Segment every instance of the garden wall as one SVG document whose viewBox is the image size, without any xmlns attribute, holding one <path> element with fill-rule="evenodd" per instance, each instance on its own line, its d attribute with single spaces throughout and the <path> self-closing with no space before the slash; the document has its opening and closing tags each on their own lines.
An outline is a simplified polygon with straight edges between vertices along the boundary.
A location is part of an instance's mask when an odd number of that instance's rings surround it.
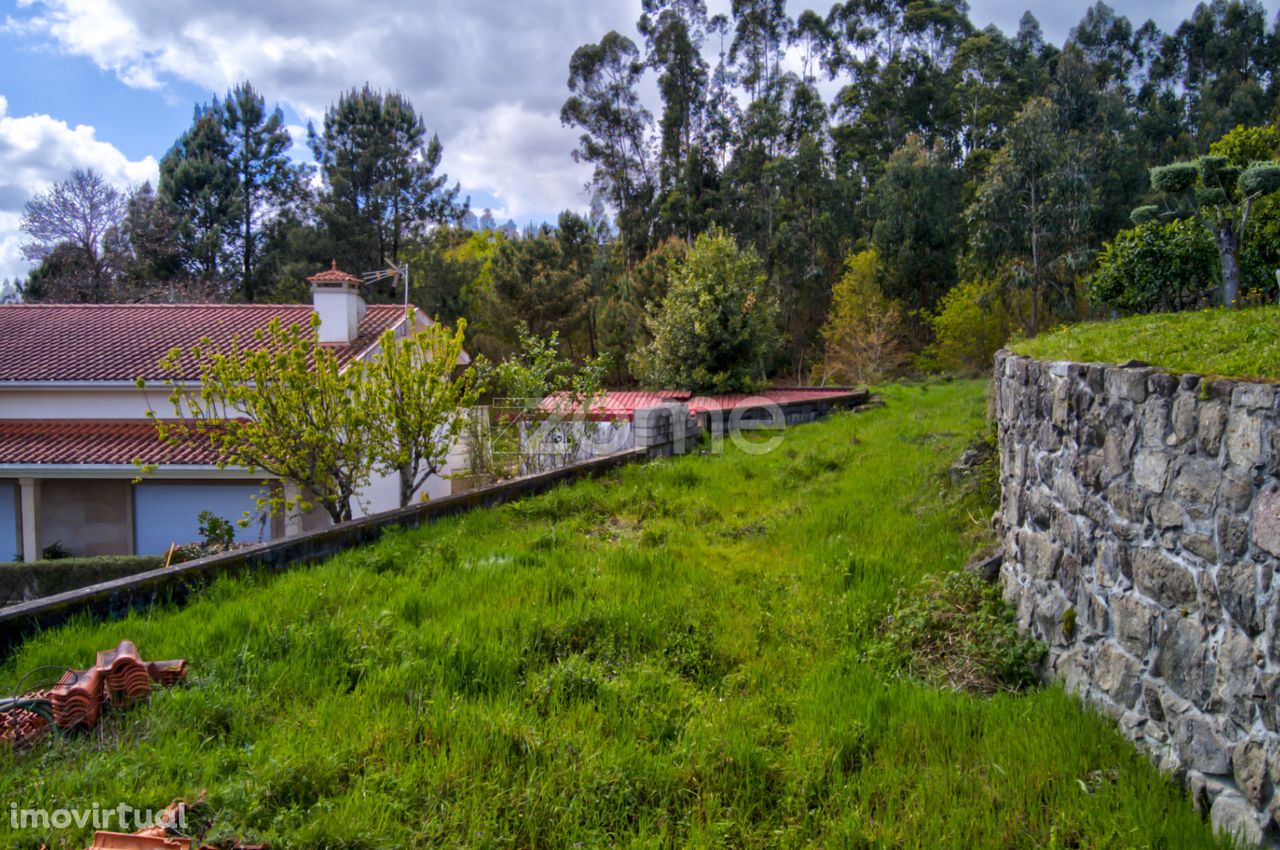
<svg viewBox="0 0 1280 850">
<path fill-rule="evenodd" d="M 1163 770 L 1182 779 L 1215 826 L 1253 842 L 1274 843 L 1280 820 L 1280 479 L 1280 397 L 1272 385 L 1169 375 L 1149 368 L 1034 361 L 1003 351 L 996 357 L 994 399 L 1000 442 L 1004 596 L 1016 609 L 1020 624 L 1051 645 L 1047 672 L 1117 721 L 1124 734 L 1150 753 Z"/>
</svg>

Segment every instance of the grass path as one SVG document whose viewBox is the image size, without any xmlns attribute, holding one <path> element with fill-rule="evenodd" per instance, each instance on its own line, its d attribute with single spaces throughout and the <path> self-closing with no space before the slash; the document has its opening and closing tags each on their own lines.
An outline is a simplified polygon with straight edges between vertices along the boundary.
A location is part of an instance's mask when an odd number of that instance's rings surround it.
<svg viewBox="0 0 1280 850">
<path fill-rule="evenodd" d="M 968 552 L 974 510 L 943 493 L 944 470 L 983 421 L 983 382 L 889 389 L 886 408 L 793 429 L 771 455 L 729 452 L 636 466 L 527 501 L 443 522 L 281 577 L 219 582 L 191 606 L 106 624 L 76 623 L 33 640 L 0 671 L 0 685 L 37 664 L 86 664 L 95 651 L 130 636 L 147 658 L 187 657 L 194 680 L 110 720 L 100 731 L 0 757 L 0 799 L 24 807 L 160 805 L 206 788 L 215 814 L 215 834 L 253 836 L 280 848 L 521 847 L 1209 847 L 1214 842 L 1183 797 L 1109 726 L 1054 689 L 985 699 L 888 677 L 862 660 L 862 649 L 899 583 L 960 566 Z M 0 814 L 0 847 L 84 847 L 89 830 L 53 836 L 14 831 Z"/>
</svg>

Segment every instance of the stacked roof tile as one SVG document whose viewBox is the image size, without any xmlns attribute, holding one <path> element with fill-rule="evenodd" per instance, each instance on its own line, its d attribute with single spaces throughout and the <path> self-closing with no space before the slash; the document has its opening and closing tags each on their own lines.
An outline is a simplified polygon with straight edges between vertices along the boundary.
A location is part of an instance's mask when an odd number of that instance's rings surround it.
<svg viewBox="0 0 1280 850">
<path fill-rule="evenodd" d="M 144 662 L 133 642 L 124 639 L 115 648 L 98 653 L 93 667 L 82 671 L 68 669 L 48 691 L 34 691 L 12 700 L 0 702 L 0 743 L 22 746 L 29 743 L 49 729 L 50 725 L 41 712 L 47 710 L 53 726 L 60 730 L 93 727 L 99 722 L 104 704 L 113 700 L 117 704 L 130 702 L 149 696 L 153 683 L 170 687 L 184 680 L 186 673 L 186 660 Z"/>
</svg>

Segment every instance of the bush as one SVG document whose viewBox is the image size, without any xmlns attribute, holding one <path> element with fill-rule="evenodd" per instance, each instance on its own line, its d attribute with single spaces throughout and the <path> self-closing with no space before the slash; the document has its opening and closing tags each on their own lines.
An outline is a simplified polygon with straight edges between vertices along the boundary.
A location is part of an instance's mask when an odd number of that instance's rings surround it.
<svg viewBox="0 0 1280 850">
<path fill-rule="evenodd" d="M 98 583 L 135 574 L 159 567 L 162 559 L 154 556 L 99 556 L 95 557 L 69 557 L 51 561 L 17 562 L 0 562 L 0 607 L 76 589 Z"/>
<path fill-rule="evenodd" d="M 752 392 L 765 386 L 768 366 L 778 344 L 778 305 L 768 286 L 759 258 L 752 249 L 740 250 L 731 235 L 717 228 L 700 235 L 685 259 L 676 262 L 669 289 L 657 314 L 646 320 L 653 340 L 633 356 L 632 370 L 646 386 L 657 389 L 674 389 L 712 393 Z"/>
<path fill-rule="evenodd" d="M 964 371 L 990 368 L 995 353 L 1003 346 L 1010 336 L 1009 322 L 998 284 L 991 280 L 978 278 L 960 282 L 941 299 L 938 314 L 930 319 L 936 340 L 925 353 L 923 360 L 930 366 L 950 371 Z"/>
<path fill-rule="evenodd" d="M 902 341 L 904 331 L 902 309 L 898 302 L 883 293 L 879 280 L 878 255 L 874 249 L 847 256 L 844 273 L 833 288 L 831 309 L 821 332 L 825 343 L 824 358 L 816 377 L 821 382 L 834 381 L 848 383 L 880 382 L 906 363 L 906 351 Z"/>
<path fill-rule="evenodd" d="M 882 622 L 867 654 L 868 660 L 892 674 L 905 675 L 933 685 L 986 694 L 1024 689 L 1037 682 L 1037 667 L 1047 650 L 1043 643 L 1018 633 L 1011 609 L 1002 601 L 997 587 L 963 571 L 928 577 L 910 594 L 900 593 L 896 604 Z"/>
<path fill-rule="evenodd" d="M 1114 240 L 1104 246 L 1095 270 L 1086 281 L 1092 302 L 1128 312 L 1150 312 L 1160 310 L 1177 310 L 1198 305 L 1213 295 L 1218 257 L 1209 232 L 1192 218 L 1166 222 L 1148 221 L 1117 234 Z"/>
</svg>

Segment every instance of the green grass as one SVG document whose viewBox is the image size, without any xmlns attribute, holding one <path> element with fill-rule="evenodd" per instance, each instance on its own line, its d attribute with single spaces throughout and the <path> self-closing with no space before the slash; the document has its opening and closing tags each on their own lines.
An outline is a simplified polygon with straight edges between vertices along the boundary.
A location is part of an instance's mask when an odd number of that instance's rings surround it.
<svg viewBox="0 0 1280 850">
<path fill-rule="evenodd" d="M 1131 360 L 1139 360 L 1173 372 L 1202 374 L 1210 376 L 1280 380 L 1280 307 L 1269 306 L 1235 310 L 1221 308 L 1192 312 L 1133 316 L 1112 321 L 1082 323 L 1010 345 L 1015 352 L 1041 360 L 1067 360 L 1082 362 L 1122 363 Z"/>
<path fill-rule="evenodd" d="M 39 745 L 25 755 L 0 755 L 0 799 L 24 806 L 156 806 L 207 788 L 217 830 L 292 848 L 523 847 L 1210 847 L 1213 840 L 1184 797 L 1107 723 L 1055 689 L 985 697 L 929 686 L 871 664 L 863 654 L 902 587 L 960 566 L 989 510 L 947 494 L 944 470 L 984 420 L 985 383 L 967 382 L 887 389 L 885 408 L 794 428 L 771 455 L 738 451 L 637 465 L 529 500 L 452 519 L 282 576 L 219 581 L 187 608 L 152 612 L 105 624 L 77 622 L 31 641 L 0 670 L 0 684 L 41 664 L 86 664 L 95 651 L 130 636 L 147 658 L 187 657 L 193 681 L 112 718 L 99 731 Z M 14 832 L 0 815 L 0 846 L 84 847 L 87 832 L 51 836 Z"/>
</svg>

